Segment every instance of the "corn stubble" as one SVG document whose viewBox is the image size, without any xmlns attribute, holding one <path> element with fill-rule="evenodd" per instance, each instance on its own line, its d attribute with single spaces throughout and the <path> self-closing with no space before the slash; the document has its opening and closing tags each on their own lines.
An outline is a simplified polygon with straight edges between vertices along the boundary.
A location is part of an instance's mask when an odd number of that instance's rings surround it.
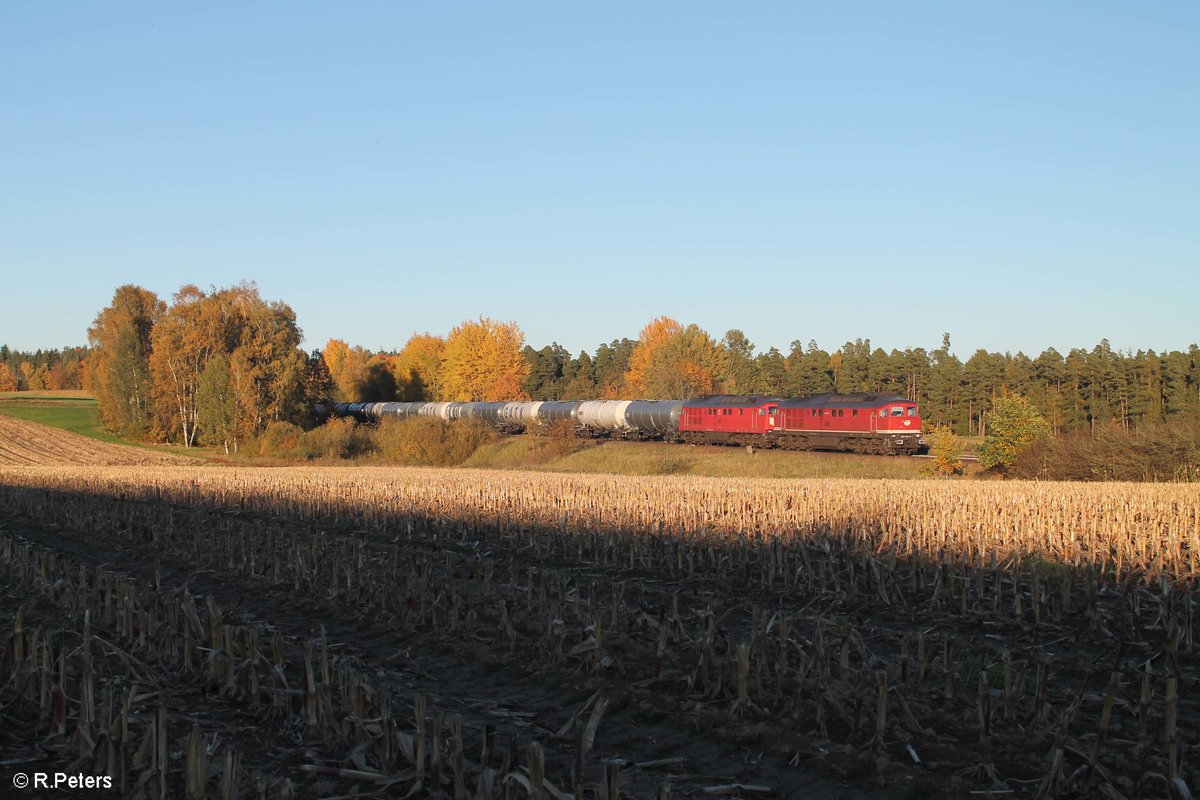
<svg viewBox="0 0 1200 800">
<path fill-rule="evenodd" d="M 31 469 L 3 470 L 0 505 L 6 511 L 66 527 L 94 544 L 185 563 L 263 592 L 305 599 L 311 609 L 352 614 L 417 641 L 503 666 L 526 665 L 591 697 L 559 718 L 502 736 L 485 722 L 443 713 L 421 692 L 399 692 L 353 658 L 332 655 L 327 632 L 317 626 L 305 640 L 281 638 L 278 626 L 224 616 L 213 597 L 193 596 L 187 586 L 151 588 L 0 531 L 3 577 L 69 621 L 36 629 L 13 616 L 1 669 L 5 684 L 0 714 L 33 723 L 58 757 L 112 776 L 129 796 L 305 797 L 320 780 L 344 793 L 470 797 L 762 796 L 789 792 L 786 768 L 763 781 L 715 780 L 686 750 L 653 759 L 607 749 L 611 703 L 664 713 L 719 742 L 771 748 L 802 771 L 807 763 L 886 786 L 1007 797 L 1190 797 L 1190 750 L 1200 738 L 1193 618 L 1200 531 L 1200 499 L 1188 486 L 629 478 L 425 470 Z M 269 764 L 214 721 L 168 709 L 163 696 L 171 686 L 244 704 L 261 716 L 262 736 L 304 743 L 286 764 Z"/>
</svg>

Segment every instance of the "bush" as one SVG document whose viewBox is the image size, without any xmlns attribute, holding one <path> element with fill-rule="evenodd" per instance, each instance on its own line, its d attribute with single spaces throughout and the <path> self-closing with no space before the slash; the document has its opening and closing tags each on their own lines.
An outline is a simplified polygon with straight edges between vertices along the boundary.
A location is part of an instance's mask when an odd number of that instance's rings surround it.
<svg viewBox="0 0 1200 800">
<path fill-rule="evenodd" d="M 299 439 L 303 432 L 299 427 L 291 423 L 283 421 L 274 421 L 269 424 L 264 432 L 258 437 L 256 450 L 259 456 L 285 458 L 294 457 L 298 454 Z"/>
<path fill-rule="evenodd" d="M 1200 481 L 1200 421 L 1188 420 L 1161 424 L 1144 425 L 1128 431 L 1118 429 L 1105 431 L 1093 436 L 1088 431 L 1080 431 L 1053 439 L 1044 440 L 1020 454 L 1009 469 L 1009 476 L 1030 479 L 1097 481 Z"/>
<path fill-rule="evenodd" d="M 579 450 L 584 446 L 583 441 L 574 436 L 572 420 L 559 420 L 547 423 L 539 423 L 534 426 L 527 427 L 526 434 L 535 437 L 535 445 L 530 452 L 538 459 L 542 461 L 549 461 L 559 459 Z"/>
<path fill-rule="evenodd" d="M 417 466 L 453 466 L 463 463 L 482 445 L 496 438 L 497 434 L 480 420 L 466 419 L 447 421 L 432 417 L 414 417 L 401 419 L 384 419 L 371 434 L 377 458 L 386 462 Z"/>
<path fill-rule="evenodd" d="M 953 433 L 949 428 L 943 426 L 934 430 L 930 437 L 929 446 L 934 465 L 934 474 L 946 477 L 962 475 L 964 471 L 964 464 L 962 457 L 964 446 L 960 438 Z"/>
<path fill-rule="evenodd" d="M 307 459 L 322 458 L 333 458 L 344 459 L 364 454 L 372 450 L 372 443 L 369 437 L 358 429 L 353 418 L 330 418 L 323 426 L 300 434 L 297 449 L 299 454 Z"/>
</svg>

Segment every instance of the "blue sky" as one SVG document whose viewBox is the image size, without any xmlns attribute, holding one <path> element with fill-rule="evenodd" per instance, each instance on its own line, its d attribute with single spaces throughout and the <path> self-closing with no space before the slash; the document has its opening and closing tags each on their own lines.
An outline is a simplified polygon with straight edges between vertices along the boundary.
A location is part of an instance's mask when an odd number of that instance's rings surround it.
<svg viewBox="0 0 1200 800">
<path fill-rule="evenodd" d="M 85 342 L 87 326 L 121 283 L 137 283 L 167 297 L 185 283 L 225 286 L 247 279 L 294 307 L 311 349 L 333 336 L 374 349 L 398 349 L 413 331 L 441 332 L 480 314 L 519 322 L 535 347 L 555 340 L 575 352 L 637 331 L 657 314 L 697 323 L 715 336 L 740 327 L 760 349 L 814 339 L 829 350 L 860 336 L 882 347 L 937 346 L 949 330 L 956 352 L 1091 348 L 1104 336 L 1118 349 L 1177 349 L 1200 339 L 1200 4 L 1088 2 L 930 3 L 115 3 L 4 3 L 0 11 L 0 340 L 22 350 Z"/>
</svg>

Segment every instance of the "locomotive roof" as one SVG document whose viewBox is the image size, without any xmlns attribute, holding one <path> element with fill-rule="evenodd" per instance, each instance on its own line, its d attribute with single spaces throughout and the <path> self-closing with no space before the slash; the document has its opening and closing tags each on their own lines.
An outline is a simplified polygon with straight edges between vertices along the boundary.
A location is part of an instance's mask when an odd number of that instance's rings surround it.
<svg viewBox="0 0 1200 800">
<path fill-rule="evenodd" d="M 761 406 L 767 404 L 780 402 L 779 398 L 772 396 L 753 395 L 749 396 L 743 395 L 709 395 L 688 400 L 682 406 L 686 408 L 736 407 L 744 408 Z"/>
<path fill-rule="evenodd" d="M 815 395 L 789 399 L 780 403 L 781 407 L 794 408 L 874 408 L 894 403 L 914 404 L 912 400 L 896 395 L 868 393 L 842 394 L 836 393 L 823 393 Z"/>
</svg>

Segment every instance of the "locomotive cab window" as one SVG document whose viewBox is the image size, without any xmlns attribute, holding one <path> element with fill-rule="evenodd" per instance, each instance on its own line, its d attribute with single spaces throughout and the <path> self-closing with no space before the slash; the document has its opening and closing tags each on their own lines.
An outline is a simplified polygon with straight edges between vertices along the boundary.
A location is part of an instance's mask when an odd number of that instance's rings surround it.
<svg viewBox="0 0 1200 800">
<path fill-rule="evenodd" d="M 896 417 L 903 416 L 904 412 L 903 407 L 896 406 L 891 408 L 891 416 Z"/>
<path fill-rule="evenodd" d="M 906 412 L 907 410 L 907 416 L 912 417 L 917 416 L 917 411 L 916 407 L 907 407 Z"/>
</svg>

